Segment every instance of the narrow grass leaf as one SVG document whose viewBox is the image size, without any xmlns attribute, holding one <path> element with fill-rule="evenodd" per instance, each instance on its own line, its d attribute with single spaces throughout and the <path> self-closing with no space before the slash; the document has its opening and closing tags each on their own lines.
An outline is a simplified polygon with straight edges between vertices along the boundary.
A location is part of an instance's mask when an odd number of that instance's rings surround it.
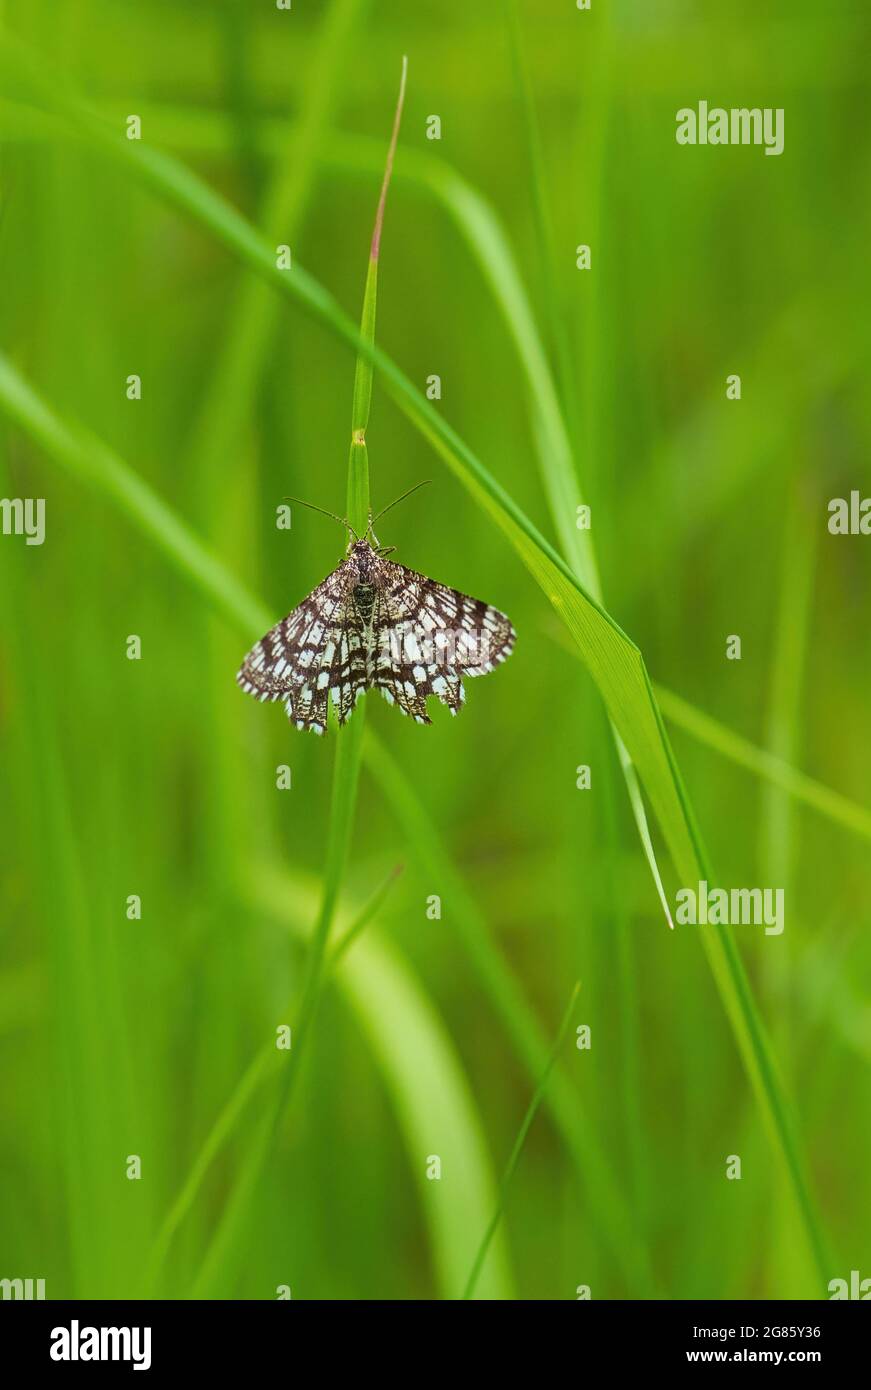
<svg viewBox="0 0 871 1390">
<path fill-rule="evenodd" d="M 871 840 L 871 810 L 853 801 L 800 771 L 778 756 L 759 747 L 657 682 L 655 688 L 657 699 L 666 719 L 701 744 L 747 770 L 760 779 L 787 792 L 793 799 L 863 839 Z"/>
<path fill-rule="evenodd" d="M 580 984 L 576 982 L 555 1041 L 522 1122 L 510 1154 L 502 1179 L 496 1207 L 483 1237 L 463 1292 L 463 1299 L 468 1301 L 472 1297 L 486 1255 L 504 1210 L 507 1192 L 515 1171 L 528 1133 L 544 1095 L 550 1077 L 565 1039 L 580 988 Z"/>
</svg>

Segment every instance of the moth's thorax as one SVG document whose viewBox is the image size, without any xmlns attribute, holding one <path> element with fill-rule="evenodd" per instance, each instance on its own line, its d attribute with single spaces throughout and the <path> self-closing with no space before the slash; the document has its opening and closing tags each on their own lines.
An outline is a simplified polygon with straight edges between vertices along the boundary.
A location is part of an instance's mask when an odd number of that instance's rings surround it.
<svg viewBox="0 0 871 1390">
<path fill-rule="evenodd" d="M 348 577 L 352 590 L 355 585 L 382 587 L 387 580 L 388 572 L 394 568 L 371 545 L 368 541 L 362 540 L 356 542 L 349 547 L 343 567 Z"/>
<path fill-rule="evenodd" d="M 347 558 L 353 569 L 354 576 L 357 583 L 368 584 L 372 582 L 378 559 L 368 541 L 362 540 L 354 542 L 349 550 Z"/>
</svg>

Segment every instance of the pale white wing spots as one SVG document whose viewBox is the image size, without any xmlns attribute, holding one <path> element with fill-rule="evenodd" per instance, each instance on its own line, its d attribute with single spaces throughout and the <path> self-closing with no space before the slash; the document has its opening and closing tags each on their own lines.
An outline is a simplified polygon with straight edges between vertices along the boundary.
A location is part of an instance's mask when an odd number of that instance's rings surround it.
<svg viewBox="0 0 871 1390">
<path fill-rule="evenodd" d="M 430 723 L 425 701 L 433 695 L 456 714 L 464 699 L 462 676 L 484 674 L 506 659 L 514 647 L 514 629 L 506 616 L 493 607 L 384 558 L 360 542 L 349 550 L 349 556 L 302 604 L 266 634 L 247 655 L 236 678 L 242 688 L 259 700 L 283 700 L 290 720 L 299 728 L 325 733 L 331 708 L 339 723 L 346 722 L 366 688 L 378 688 L 387 701 L 418 722 Z"/>
<path fill-rule="evenodd" d="M 426 712 L 426 699 L 433 694 L 456 714 L 465 698 L 461 676 L 485 674 L 507 658 L 513 648 L 514 630 L 506 616 L 493 607 L 432 580 L 405 567 L 384 560 L 385 579 L 383 600 L 376 610 L 376 664 L 374 682 L 389 701 L 420 722 L 430 722 Z"/>
<path fill-rule="evenodd" d="M 321 681 L 325 652 L 336 649 L 344 633 L 346 600 L 348 588 L 345 563 L 323 581 L 296 609 L 267 633 L 248 653 L 237 676 L 239 686 L 259 700 L 283 700 L 288 716 L 297 727 L 323 733 L 326 728 L 327 693 Z"/>
</svg>

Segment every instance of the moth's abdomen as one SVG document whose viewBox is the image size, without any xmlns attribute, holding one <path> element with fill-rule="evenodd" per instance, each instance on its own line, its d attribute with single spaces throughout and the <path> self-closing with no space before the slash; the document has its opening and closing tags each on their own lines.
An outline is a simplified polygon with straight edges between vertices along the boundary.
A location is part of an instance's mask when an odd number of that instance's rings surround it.
<svg viewBox="0 0 871 1390">
<path fill-rule="evenodd" d="M 375 587 L 369 583 L 357 583 L 352 592 L 354 605 L 363 625 L 367 626 L 371 623 L 375 599 Z"/>
</svg>

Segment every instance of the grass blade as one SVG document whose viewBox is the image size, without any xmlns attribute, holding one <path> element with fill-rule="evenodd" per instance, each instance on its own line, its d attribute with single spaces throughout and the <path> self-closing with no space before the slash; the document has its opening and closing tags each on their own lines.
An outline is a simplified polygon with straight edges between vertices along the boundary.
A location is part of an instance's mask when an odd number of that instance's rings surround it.
<svg viewBox="0 0 871 1390">
<path fill-rule="evenodd" d="M 657 682 L 655 688 L 658 702 L 666 718 L 697 741 L 750 772 L 758 778 L 787 792 L 792 798 L 863 839 L 871 840 L 871 811 L 798 770 L 778 756 L 757 746 Z"/>
<path fill-rule="evenodd" d="M 299 1011 L 295 1064 L 287 1069 L 285 1087 L 277 1108 L 276 1125 L 286 1107 L 294 1079 L 299 1070 L 299 1048 L 306 1040 L 323 983 L 327 954 L 327 943 L 348 857 L 359 775 L 365 713 L 365 700 L 337 741 L 335 771 L 323 900 L 313 937 Z M 368 453 L 366 437 L 372 394 L 372 366 L 369 357 L 359 352 L 355 370 L 347 492 L 349 522 L 360 536 L 368 525 L 370 511 Z M 361 345 L 374 346 L 379 254 L 387 192 L 389 185 L 404 100 L 407 62 L 403 59 L 399 94 L 372 239 L 361 321 Z"/>
<path fill-rule="evenodd" d="M 430 1236 L 436 1284 L 441 1297 L 454 1298 L 475 1253 L 474 1233 L 484 1225 L 495 1201 L 497 1187 L 467 1078 L 449 1032 L 420 983 L 378 929 L 364 934 L 336 963 L 335 981 L 353 1010 L 379 1064 L 394 1107 Z M 252 874 L 247 890 L 250 903 L 257 911 L 268 913 L 299 937 L 308 921 L 312 890 L 301 899 L 289 874 L 262 867 Z M 505 1245 L 496 1237 L 485 1266 L 479 1297 L 510 1300 L 514 1292 Z M 441 1183 L 430 1183 L 425 1176 L 425 1159 L 435 1146 L 441 1153 L 445 1172 Z M 340 943 L 355 934 L 353 922 L 340 937 Z"/>
<path fill-rule="evenodd" d="M 464 1288 L 463 1299 L 468 1301 L 472 1296 L 486 1255 L 504 1210 L 508 1189 L 515 1171 L 528 1133 L 544 1095 L 548 1081 L 565 1039 L 581 984 L 576 983 L 558 1031 L 557 1036 L 522 1122 L 510 1154 L 501 1182 L 496 1208 L 485 1232 Z"/>
<path fill-rule="evenodd" d="M 377 914 L 381 906 L 398 877 L 402 874 L 404 866 L 400 864 L 391 869 L 361 910 L 355 920 L 336 944 L 330 956 L 329 965 L 331 970 L 335 969 L 341 959 Z"/>
<path fill-rule="evenodd" d="M 278 305 L 265 283 L 242 276 L 226 329 L 192 433 L 192 472 L 200 484 L 205 505 L 214 494 L 211 485 L 213 470 L 240 449 L 245 422 L 248 418 L 278 313 Z M 291 137 L 283 141 L 274 165 L 276 172 L 262 201 L 261 226 L 269 240 L 293 245 L 310 197 L 321 148 L 327 135 L 342 72 L 355 30 L 369 0 L 333 0 L 322 22 L 316 53 L 307 77 L 302 119 L 294 123 Z"/>
<path fill-rule="evenodd" d="M 177 1196 L 171 1205 L 154 1242 L 144 1278 L 145 1296 L 149 1296 L 165 1259 L 176 1231 L 193 1205 L 204 1180 L 215 1159 L 230 1137 L 253 1096 L 278 1064 L 278 1054 L 271 1040 L 252 1060 L 212 1125 Z M 330 956 L 328 970 L 331 975 L 341 958 L 377 914 L 401 870 L 401 865 L 391 871 L 364 905 Z M 269 882 L 270 872 L 265 865 L 258 882 Z M 294 1001 L 289 1000 L 287 1014 L 291 1013 Z"/>
<path fill-rule="evenodd" d="M 438 829 L 412 784 L 386 746 L 368 728 L 364 752 L 367 768 L 392 808 L 412 852 L 434 882 L 442 883 L 444 897 L 451 902 L 451 921 L 484 991 L 533 1083 L 547 1065 L 548 1043 L 534 1014 L 491 937 L 487 922 L 443 846 Z M 655 1281 L 649 1258 L 612 1167 L 601 1148 L 598 1135 L 575 1083 L 559 1070 L 553 1076 L 545 1098 L 555 1126 L 560 1133 L 586 1191 L 591 1223 L 599 1230 L 622 1271 L 628 1288 L 641 1290 L 646 1297 L 655 1295 Z"/>
<path fill-rule="evenodd" d="M 307 960 L 294 1032 L 294 1043 L 275 1102 L 270 1130 L 273 1149 L 297 1083 L 326 978 L 329 938 L 349 855 L 365 724 L 365 698 L 348 725 L 337 738 L 332 798 L 322 900 Z M 385 207 L 404 100 L 407 65 L 403 58 L 400 89 L 370 250 L 361 322 L 360 344 L 355 371 L 347 490 L 349 522 L 359 536 L 366 532 L 370 513 L 368 453 L 366 438 L 372 391 L 372 364 L 363 350 L 374 347 L 379 254 Z M 258 1137 L 252 1154 L 228 1200 L 224 1215 L 206 1254 L 196 1287 L 207 1286 L 222 1259 L 245 1207 L 268 1146 Z"/>
<path fill-rule="evenodd" d="M 366 438 L 371 403 L 373 370 L 371 358 L 361 352 L 357 357 L 354 386 L 347 498 L 348 519 L 357 535 L 362 536 L 367 529 L 370 513 L 368 450 Z M 403 56 L 399 94 L 371 241 L 360 333 L 362 342 L 369 346 L 374 346 L 377 299 L 377 282 L 386 200 L 392 174 L 404 102 L 407 73 L 407 59 Z"/>
</svg>

